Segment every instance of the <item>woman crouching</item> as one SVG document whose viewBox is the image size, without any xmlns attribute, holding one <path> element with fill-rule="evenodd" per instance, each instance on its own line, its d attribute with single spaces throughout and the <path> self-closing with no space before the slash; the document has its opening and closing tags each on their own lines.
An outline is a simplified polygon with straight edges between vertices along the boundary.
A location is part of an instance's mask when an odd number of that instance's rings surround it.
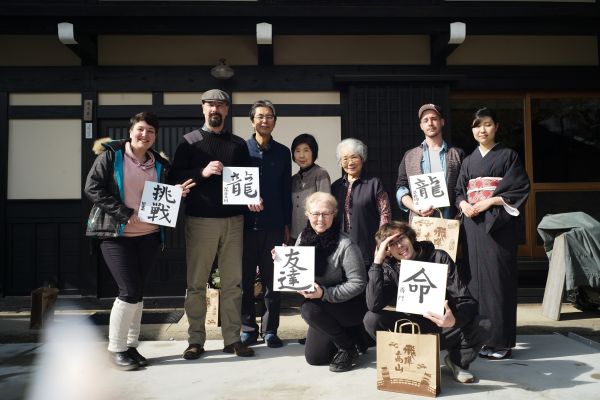
<svg viewBox="0 0 600 400">
<path fill-rule="evenodd" d="M 333 223 L 337 212 L 337 202 L 331 194 L 317 191 L 306 199 L 305 208 L 308 223 L 297 239 L 296 246 L 315 246 L 315 283 L 313 292 L 303 291 L 299 292 L 306 298 L 301 308 L 301 315 L 309 326 L 305 346 L 305 358 L 310 365 L 330 364 L 329 371 L 336 372 L 349 371 L 359 358 L 352 332 L 361 326 L 366 309 L 364 294 L 366 283 L 366 275 L 361 253 L 357 245 L 353 243 L 347 235 L 341 232 L 339 223 Z"/>
</svg>

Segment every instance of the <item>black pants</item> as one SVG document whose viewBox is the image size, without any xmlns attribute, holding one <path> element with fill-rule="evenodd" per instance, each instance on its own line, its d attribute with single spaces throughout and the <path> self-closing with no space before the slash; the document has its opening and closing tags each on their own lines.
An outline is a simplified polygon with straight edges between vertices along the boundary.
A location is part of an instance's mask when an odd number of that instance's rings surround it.
<svg viewBox="0 0 600 400">
<path fill-rule="evenodd" d="M 402 319 L 408 319 L 418 324 L 420 328 L 421 333 L 436 333 L 440 334 L 440 348 L 448 350 L 451 361 L 456 365 L 464 369 L 468 369 L 470 363 L 476 359 L 479 351 L 491 333 L 491 324 L 489 320 L 479 315 L 467 323 L 463 326 L 442 329 L 429 320 L 419 315 L 402 313 L 393 311 L 383 310 L 376 313 L 369 311 L 365 314 L 363 322 L 367 333 L 374 339 L 376 339 L 376 331 L 384 331 L 393 330 L 396 321 Z"/>
<path fill-rule="evenodd" d="M 363 317 L 366 311 L 366 306 L 364 293 L 345 302 L 339 303 L 331 303 L 318 300 L 305 300 L 301 308 L 301 316 L 309 326 L 305 344 L 305 357 L 307 362 L 312 365 L 318 365 L 329 364 L 338 349 L 351 349 L 355 347 L 357 334 L 363 330 L 362 323 Z"/>
<path fill-rule="evenodd" d="M 134 237 L 123 237 L 104 239 L 100 242 L 100 247 L 107 266 L 118 286 L 119 293 L 118 298 L 125 302 L 133 304 L 140 302 L 143 298 L 143 291 L 147 276 L 154 266 L 160 249 L 160 233 L 154 233 L 146 235 Z"/>
<path fill-rule="evenodd" d="M 284 238 L 284 229 L 273 231 L 264 231 L 244 230 L 244 236 L 242 278 L 242 325 L 257 329 L 254 290 L 254 284 L 258 267 L 262 283 L 265 289 L 264 298 L 265 311 L 261 319 L 261 334 L 276 333 L 278 329 L 280 318 L 281 293 L 273 290 L 273 279 L 274 267 L 271 252 L 274 246 L 282 245 Z"/>
</svg>

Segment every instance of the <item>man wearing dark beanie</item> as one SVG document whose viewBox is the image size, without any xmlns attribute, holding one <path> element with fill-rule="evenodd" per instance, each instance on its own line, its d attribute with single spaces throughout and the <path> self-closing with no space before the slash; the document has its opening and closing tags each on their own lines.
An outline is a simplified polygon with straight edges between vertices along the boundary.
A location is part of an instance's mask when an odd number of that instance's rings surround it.
<svg viewBox="0 0 600 400">
<path fill-rule="evenodd" d="M 189 322 L 188 335 L 189 346 L 183 353 L 183 359 L 197 359 L 204 353 L 206 306 L 206 285 L 216 255 L 218 259 L 221 287 L 220 307 L 222 330 L 225 345 L 223 351 L 245 357 L 254 355 L 254 351 L 240 342 L 241 317 L 241 284 L 244 217 L 245 206 L 222 204 L 222 171 L 224 166 L 250 167 L 250 157 L 245 141 L 241 138 L 224 129 L 225 119 L 229 112 L 230 98 L 226 92 L 214 88 L 202 94 L 202 106 L 205 122 L 202 128 L 185 134 L 176 150 L 169 178 L 169 182 L 178 182 L 184 177 L 193 179 L 197 185 L 189 194 L 185 203 L 185 220 L 187 283 L 185 310 Z"/>
</svg>

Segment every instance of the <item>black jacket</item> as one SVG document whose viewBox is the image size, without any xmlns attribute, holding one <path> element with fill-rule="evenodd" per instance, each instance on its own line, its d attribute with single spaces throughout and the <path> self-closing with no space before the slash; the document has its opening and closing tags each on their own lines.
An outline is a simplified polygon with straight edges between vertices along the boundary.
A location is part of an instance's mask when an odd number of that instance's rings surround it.
<svg viewBox="0 0 600 400">
<path fill-rule="evenodd" d="M 87 223 L 86 235 L 98 237 L 116 237 L 122 235 L 123 230 L 134 210 L 124 205 L 122 196 L 123 160 L 125 144 L 128 140 L 111 140 L 106 138 L 97 140 L 94 145 L 93 149 L 97 156 L 87 176 L 84 191 L 86 195 L 93 204 Z M 155 165 L 159 182 L 164 182 L 165 173 L 169 166 L 169 162 L 160 154 L 150 149 L 155 158 Z"/>
<path fill-rule="evenodd" d="M 448 264 L 448 271 L 446 291 L 446 298 L 456 320 L 456 327 L 463 326 L 474 318 L 478 312 L 478 303 L 471 295 L 466 285 L 459 276 L 456 265 L 451 258 L 445 251 L 435 249 L 430 241 L 416 242 L 415 250 L 417 254 L 416 261 Z M 395 307 L 397 298 L 400 262 L 391 257 L 387 257 L 383 264 L 373 264 L 368 272 L 369 279 L 366 290 L 366 300 L 368 309 L 373 312 L 381 311 L 386 305 Z"/>
<path fill-rule="evenodd" d="M 185 199 L 185 214 L 189 216 L 208 218 L 227 218 L 244 214 L 247 207 L 243 205 L 223 205 L 222 198 L 222 185 L 223 179 L 221 175 L 212 175 L 207 178 L 202 177 L 201 170 L 212 161 L 219 160 L 224 166 L 239 167 L 247 167 L 251 166 L 250 158 L 246 142 L 241 138 L 227 131 L 223 131 L 218 134 L 200 129 L 185 134 L 178 146 L 175 153 L 172 167 L 168 176 L 168 182 L 172 184 L 179 183 L 191 178 L 197 185 Z"/>
</svg>

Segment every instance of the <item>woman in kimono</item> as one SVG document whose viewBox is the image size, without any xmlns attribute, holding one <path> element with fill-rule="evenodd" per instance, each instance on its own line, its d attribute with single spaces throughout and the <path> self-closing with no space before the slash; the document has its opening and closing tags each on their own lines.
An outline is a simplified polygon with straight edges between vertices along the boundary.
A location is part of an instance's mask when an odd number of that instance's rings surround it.
<svg viewBox="0 0 600 400">
<path fill-rule="evenodd" d="M 523 205 L 528 196 L 530 186 L 528 177 L 516 151 L 496 142 L 496 133 L 499 126 L 494 112 L 488 108 L 482 108 L 476 111 L 472 125 L 473 136 L 480 145 L 463 161 L 456 188 L 456 204 L 464 216 L 463 221 L 467 239 L 465 248 L 470 270 L 469 291 L 479 303 L 479 313 L 489 318 L 493 326 L 491 337 L 480 352 L 480 356 L 495 359 L 510 358 L 512 348 L 516 343 L 517 275 L 517 219 L 520 214 L 518 208 Z"/>
</svg>

